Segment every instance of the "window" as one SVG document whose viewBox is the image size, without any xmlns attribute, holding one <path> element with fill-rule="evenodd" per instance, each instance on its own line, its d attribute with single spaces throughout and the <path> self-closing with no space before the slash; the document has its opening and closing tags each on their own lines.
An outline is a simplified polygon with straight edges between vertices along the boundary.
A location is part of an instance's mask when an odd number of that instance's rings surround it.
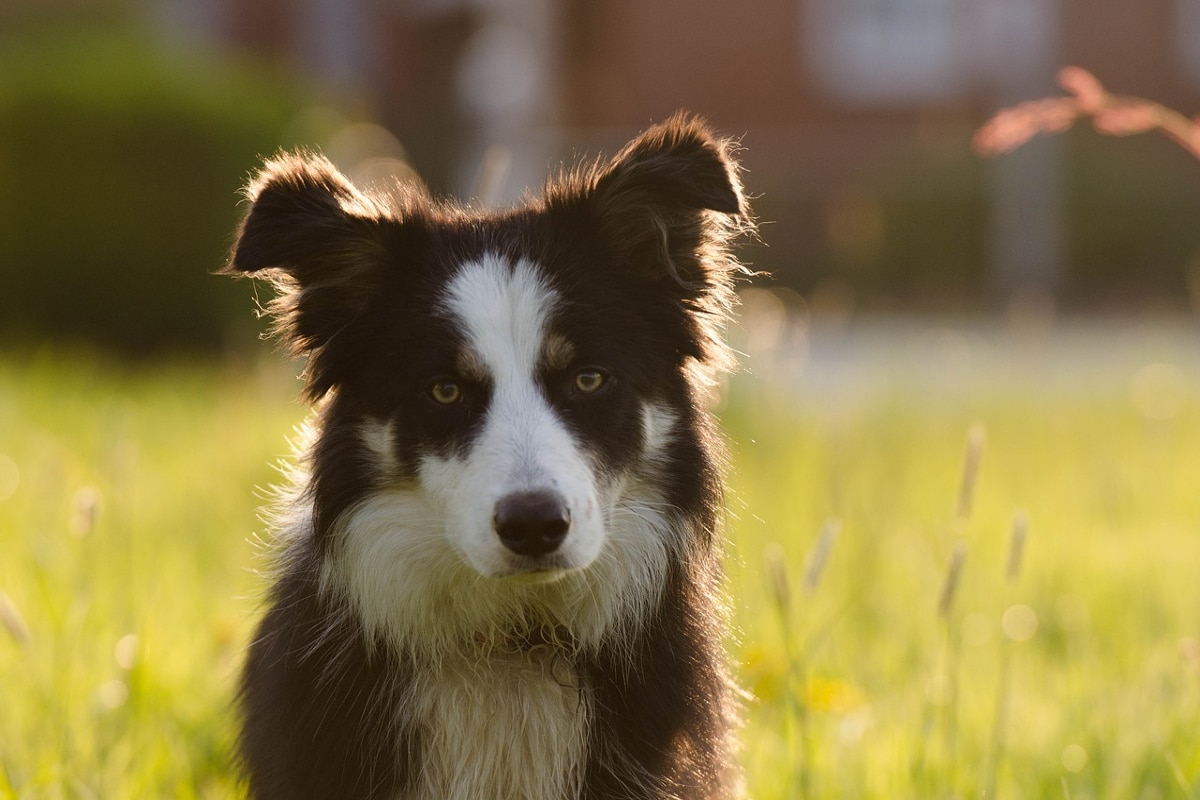
<svg viewBox="0 0 1200 800">
<path fill-rule="evenodd" d="M 957 42 L 955 0 L 808 0 L 804 7 L 803 48 L 809 67 L 822 87 L 841 100 L 859 104 L 900 103 L 949 100 L 966 88 L 961 68 Z"/>
<path fill-rule="evenodd" d="M 1173 26 L 1176 54 L 1182 68 L 1189 78 L 1195 83 L 1200 84 L 1200 0 L 1175 0 L 1175 17 Z"/>
<path fill-rule="evenodd" d="M 824 89 L 843 102 L 861 105 L 935 104 L 954 101 L 970 90 L 981 87 L 1001 94 L 1024 93 L 1051 80 L 1059 64 L 1060 0 L 802 0 L 804 64 Z M 1200 0 L 1176 0 L 1196 17 L 1188 43 L 1193 48 L 1200 77 Z"/>
</svg>

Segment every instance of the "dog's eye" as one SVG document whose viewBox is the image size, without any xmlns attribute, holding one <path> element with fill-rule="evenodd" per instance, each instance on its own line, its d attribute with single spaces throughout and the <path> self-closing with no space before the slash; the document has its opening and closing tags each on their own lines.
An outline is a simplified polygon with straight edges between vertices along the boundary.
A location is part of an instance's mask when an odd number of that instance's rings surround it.
<svg viewBox="0 0 1200 800">
<path fill-rule="evenodd" d="M 428 388 L 428 394 L 436 403 L 444 405 L 451 405 L 461 402 L 463 395 L 462 388 L 456 381 L 448 379 L 439 379 L 431 384 Z"/>
<path fill-rule="evenodd" d="M 577 391 L 584 393 L 591 393 L 595 392 L 605 385 L 607 378 L 607 374 L 598 369 L 592 368 L 587 368 L 577 372 L 574 377 L 574 386 Z"/>
</svg>

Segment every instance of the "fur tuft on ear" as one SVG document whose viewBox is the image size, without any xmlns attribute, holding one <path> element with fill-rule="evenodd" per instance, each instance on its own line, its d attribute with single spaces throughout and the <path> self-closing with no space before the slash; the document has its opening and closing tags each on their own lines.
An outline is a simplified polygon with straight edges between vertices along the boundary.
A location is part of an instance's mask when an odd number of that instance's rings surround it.
<svg viewBox="0 0 1200 800">
<path fill-rule="evenodd" d="M 607 164 L 597 164 L 568 176 L 546 190 L 546 206 L 584 211 L 621 263 L 613 264 L 672 293 L 688 316 L 694 332 L 694 343 L 687 353 L 709 368 L 721 368 L 733 363 L 720 332 L 734 304 L 733 279 L 737 272 L 747 272 L 733 255 L 732 244 L 740 235 L 752 235 L 756 228 L 740 182 L 738 166 L 732 155 L 737 146 L 732 140 L 719 138 L 699 119 L 680 112 L 636 137 Z"/>
<path fill-rule="evenodd" d="M 737 147 L 733 141 L 716 137 L 700 119 L 680 112 L 634 139 L 607 164 L 598 164 L 568 176 L 546 190 L 547 206 L 584 206 L 606 238 L 624 255 L 629 268 L 649 278 L 669 276 L 686 289 L 701 293 L 727 283 L 733 272 L 741 269 L 729 252 L 732 240 L 755 229 L 732 153 Z"/>
<path fill-rule="evenodd" d="M 386 258 L 380 223 L 389 215 L 385 205 L 358 190 L 323 156 L 306 152 L 280 154 L 268 160 L 244 191 L 251 205 L 237 232 L 231 257 L 223 273 L 236 276 L 266 277 L 274 284 L 277 294 L 266 310 L 274 319 L 274 330 L 289 346 L 294 355 L 310 354 L 308 393 L 315 398 L 324 394 L 333 384 L 313 363 L 334 337 L 365 308 L 377 290 Z"/>
<path fill-rule="evenodd" d="M 731 141 L 717 138 L 699 119 L 680 112 L 662 124 L 654 126 L 632 141 L 619 153 L 596 180 L 596 192 L 612 201 L 626 199 L 658 205 L 662 210 L 693 211 L 709 210 L 728 215 L 749 216 L 735 162 L 730 155 L 733 145 Z"/>
</svg>

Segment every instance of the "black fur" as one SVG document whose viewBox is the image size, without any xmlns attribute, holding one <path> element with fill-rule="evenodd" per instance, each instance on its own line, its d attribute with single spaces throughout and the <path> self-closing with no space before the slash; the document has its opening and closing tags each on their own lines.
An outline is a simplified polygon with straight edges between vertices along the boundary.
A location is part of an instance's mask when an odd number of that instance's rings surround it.
<svg viewBox="0 0 1200 800">
<path fill-rule="evenodd" d="M 659 479 L 676 527 L 694 557 L 671 566 L 660 603 L 633 642 L 609 638 L 593 649 L 564 648 L 562 655 L 593 699 L 583 783 L 584 798 L 716 798 L 729 796 L 736 773 L 732 760 L 733 702 L 720 644 L 723 622 L 718 563 L 721 449 L 704 405 L 705 382 L 728 362 L 720 334 L 732 300 L 731 241 L 752 227 L 729 146 L 693 119 L 678 116 L 631 142 L 615 159 L 562 175 L 527 207 L 490 215 L 437 204 L 408 188 L 387 196 L 362 194 L 321 157 L 304 153 L 273 158 L 247 188 L 251 203 L 226 272 L 270 276 L 279 292 L 271 307 L 279 334 L 295 353 L 307 355 L 306 394 L 319 404 L 307 482 L 291 505 L 305 512 L 288 535 L 267 611 L 251 647 L 241 682 L 242 754 L 251 792 L 257 798 L 402 798 L 420 774 L 422 746 L 417 729 L 394 715 L 420 666 L 401 648 L 368 639 L 349 604 L 319 587 L 319 576 L 340 516 L 379 487 L 373 461 L 353 427 L 365 417 L 393 422 L 400 479 L 415 479 L 419 454 L 465 448 L 487 410 L 488 386 L 465 386 L 469 398 L 450 412 L 420 405 L 416 381 L 452 357 L 461 335 L 436 312 L 436 298 L 457 265 L 491 251 L 539 264 L 567 304 L 550 325 L 573 342 L 622 364 L 622 392 L 603 403 L 575 402 L 566 379 L 545 366 L 546 397 L 577 437 L 598 452 L 603 469 L 618 472 L 637 458 L 642 445 L 636 398 L 667 404 L 681 419 Z"/>
</svg>

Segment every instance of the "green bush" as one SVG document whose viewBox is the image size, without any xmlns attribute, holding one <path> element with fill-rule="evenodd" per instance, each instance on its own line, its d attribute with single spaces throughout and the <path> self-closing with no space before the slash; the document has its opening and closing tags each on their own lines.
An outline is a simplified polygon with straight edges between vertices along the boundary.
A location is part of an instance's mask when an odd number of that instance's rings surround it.
<svg viewBox="0 0 1200 800">
<path fill-rule="evenodd" d="M 1071 261 L 1064 292 L 1089 305 L 1118 306 L 1134 300 L 1188 302 L 1187 277 L 1200 254 L 1200 163 L 1168 139 L 1152 134 L 1119 140 L 1103 137 L 1085 128 L 1071 133 L 1065 167 L 1068 232 Z"/>
<path fill-rule="evenodd" d="M 277 149 L 300 104 L 298 94 L 259 71 L 201 54 L 168 55 L 134 32 L 56 30 L 0 40 L 0 333 L 5 339 L 38 338 L 85 342 L 141 354 L 174 347 L 211 347 L 219 343 L 232 318 L 246 318 L 246 290 L 210 275 L 222 264 L 238 214 L 239 188 L 260 157 Z"/>
<path fill-rule="evenodd" d="M 842 190 L 814 198 L 783 200 L 767 191 L 756 209 L 765 220 L 780 222 L 762 231 L 772 250 L 758 257 L 756 265 L 774 273 L 779 284 L 809 293 L 826 281 L 842 284 L 864 307 L 959 311 L 991 307 L 999 297 L 989 272 L 991 211 L 995 162 L 974 155 L 965 137 L 897 150 L 863 165 Z M 1152 134 L 1113 141 L 1085 128 L 1066 134 L 1061 165 L 1062 217 L 1061 274 L 1057 276 L 1056 295 L 1064 307 L 1087 310 L 1117 308 L 1189 308 L 1188 275 L 1200 258 L 1200 164 L 1172 142 Z M 839 236 L 834 233 L 838 207 L 849 207 Z M 785 260 L 794 254 L 802 270 Z"/>
</svg>

